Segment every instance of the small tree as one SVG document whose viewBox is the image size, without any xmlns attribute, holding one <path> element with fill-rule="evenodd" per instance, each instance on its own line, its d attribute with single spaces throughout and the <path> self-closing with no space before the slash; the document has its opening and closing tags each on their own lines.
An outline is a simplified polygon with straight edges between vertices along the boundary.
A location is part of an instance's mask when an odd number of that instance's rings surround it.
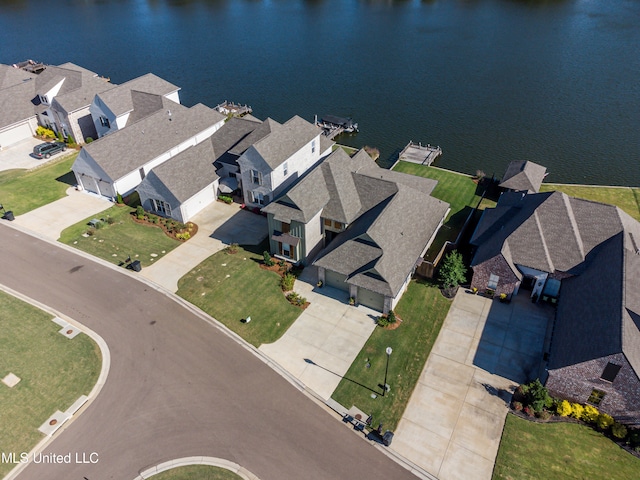
<svg viewBox="0 0 640 480">
<path fill-rule="evenodd" d="M 264 265 L 269 266 L 269 267 L 274 265 L 275 263 L 272 258 L 268 251 L 264 251 L 263 254 Z"/>
<path fill-rule="evenodd" d="M 451 289 L 456 287 L 466 281 L 465 273 L 468 271 L 464 265 L 462 255 L 454 249 L 445 258 L 439 270 L 439 279 L 444 288 Z"/>
<path fill-rule="evenodd" d="M 536 380 L 528 384 L 528 387 L 525 394 L 525 398 L 526 404 L 530 405 L 536 413 L 541 412 L 546 407 L 551 407 L 553 400 L 548 393 L 547 389 L 542 385 L 538 378 Z"/>
</svg>

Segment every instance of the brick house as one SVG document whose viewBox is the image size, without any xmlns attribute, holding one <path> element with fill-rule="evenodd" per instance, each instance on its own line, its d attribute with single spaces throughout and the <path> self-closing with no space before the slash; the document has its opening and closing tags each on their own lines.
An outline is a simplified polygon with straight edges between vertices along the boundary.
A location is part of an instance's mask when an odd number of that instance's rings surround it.
<svg viewBox="0 0 640 480">
<path fill-rule="evenodd" d="M 497 294 L 515 295 L 524 290 L 534 299 L 554 299 L 558 306 L 549 354 L 547 387 L 554 395 L 574 401 L 592 403 L 619 420 L 631 424 L 640 424 L 640 294 L 636 286 L 640 276 L 640 223 L 615 206 L 573 198 L 559 192 L 533 193 L 507 191 L 501 195 L 496 207 L 485 211 L 470 241 L 476 248 L 471 264 L 473 271 L 472 286 L 480 291 L 493 290 Z"/>
</svg>

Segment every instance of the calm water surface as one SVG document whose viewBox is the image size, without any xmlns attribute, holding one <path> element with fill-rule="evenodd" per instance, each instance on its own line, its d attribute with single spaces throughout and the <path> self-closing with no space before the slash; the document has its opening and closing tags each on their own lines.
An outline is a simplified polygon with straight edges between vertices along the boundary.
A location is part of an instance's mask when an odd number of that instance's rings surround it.
<svg viewBox="0 0 640 480">
<path fill-rule="evenodd" d="M 0 1 L 0 63 L 11 63 L 30 58 L 53 64 L 73 61 L 119 83 L 151 71 L 182 87 L 181 98 L 187 106 L 199 102 L 212 106 L 225 99 L 251 104 L 257 117 L 285 121 L 295 113 L 311 121 L 315 114 L 351 115 L 360 125 L 361 133 L 338 140 L 355 146 L 370 145 L 380 148 L 382 164 L 388 162 L 410 140 L 441 145 L 445 152 L 438 165 L 470 173 L 480 169 L 500 176 L 511 159 L 526 159 L 545 164 L 550 171 L 549 181 L 580 183 L 640 185 L 640 0 L 491 0 L 371 1 L 343 0 L 59 1 Z"/>
</svg>

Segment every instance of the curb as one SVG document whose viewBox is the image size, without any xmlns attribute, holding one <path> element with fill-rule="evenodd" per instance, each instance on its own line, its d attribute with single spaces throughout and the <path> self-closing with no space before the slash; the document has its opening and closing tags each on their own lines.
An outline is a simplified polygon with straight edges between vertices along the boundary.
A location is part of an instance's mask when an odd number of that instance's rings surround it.
<svg viewBox="0 0 640 480">
<path fill-rule="evenodd" d="M 207 465 L 222 468 L 231 471 L 239 476 L 244 480 L 260 480 L 258 477 L 243 467 L 233 462 L 221 458 L 202 456 L 194 456 L 190 457 L 185 457 L 161 463 L 142 472 L 132 480 L 145 480 L 165 471 L 180 467 L 194 465 Z"/>
</svg>

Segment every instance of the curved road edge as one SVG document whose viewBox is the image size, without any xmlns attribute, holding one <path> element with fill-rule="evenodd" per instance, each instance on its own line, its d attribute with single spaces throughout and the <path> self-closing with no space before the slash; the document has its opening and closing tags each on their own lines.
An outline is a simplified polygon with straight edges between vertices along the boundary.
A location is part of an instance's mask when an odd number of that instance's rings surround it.
<svg viewBox="0 0 640 480">
<path fill-rule="evenodd" d="M 241 466 L 233 462 L 220 458 L 204 456 L 191 456 L 168 461 L 146 470 L 132 480 L 145 480 L 165 471 L 184 466 L 199 465 L 205 465 L 223 468 L 227 470 L 231 471 L 239 476 L 244 480 L 261 480 L 257 476 Z"/>
<path fill-rule="evenodd" d="M 35 300 L 0 283 L 0 289 L 8 294 L 45 312 L 58 317 L 66 321 L 79 329 L 93 340 L 99 347 L 101 354 L 101 369 L 97 381 L 88 395 L 87 402 L 61 427 L 55 431 L 53 435 L 47 436 L 37 443 L 29 453 L 28 458 L 33 459 L 35 454 L 42 450 L 57 437 L 80 415 L 84 412 L 97 396 L 106 382 L 110 367 L 111 359 L 110 352 L 107 344 L 102 337 L 92 330 L 75 320 L 59 312 L 54 309 Z M 31 462 L 26 463 L 20 463 L 5 476 L 3 480 L 14 480 Z"/>
</svg>

